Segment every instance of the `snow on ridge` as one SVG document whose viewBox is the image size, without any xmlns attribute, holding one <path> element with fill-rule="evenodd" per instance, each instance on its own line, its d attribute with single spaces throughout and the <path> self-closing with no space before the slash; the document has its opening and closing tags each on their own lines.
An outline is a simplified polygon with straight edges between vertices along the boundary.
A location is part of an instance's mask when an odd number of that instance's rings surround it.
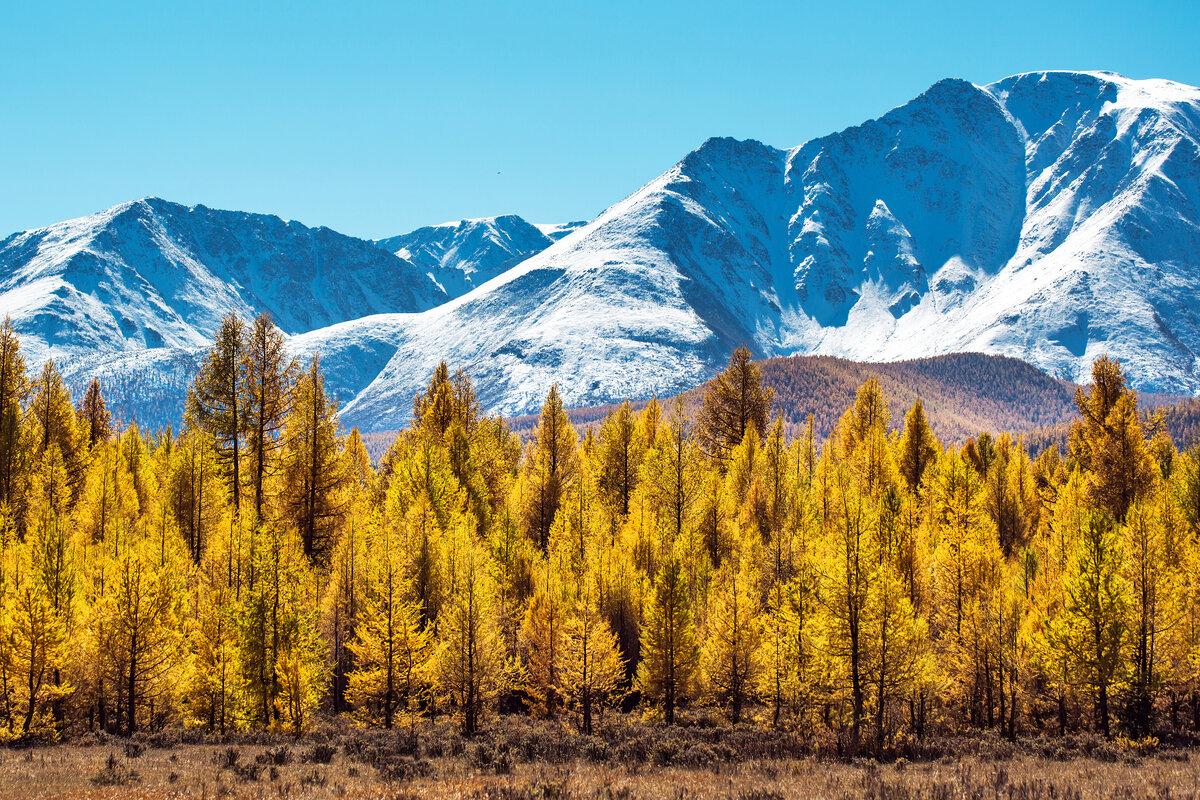
<svg viewBox="0 0 1200 800">
<path fill-rule="evenodd" d="M 1104 351 L 1121 356 L 1140 387 L 1193 392 L 1200 388 L 1193 350 L 1200 347 L 1200 330 L 1170 296 L 1200 292 L 1196 212 L 1161 194 L 1171 189 L 1200 198 L 1200 179 L 1180 165 L 1174 140 L 1139 109 L 1189 118 L 1196 109 L 1186 86 L 1159 103 L 1156 84 L 1100 75 L 1034 73 L 1053 102 L 1044 109 L 1016 107 L 1031 78 L 1018 76 L 983 87 L 951 79 L 877 119 L 781 152 L 755 142 L 714 139 L 565 239 L 449 303 L 404 323 L 395 359 L 345 410 L 360 425 L 387 418 L 441 357 L 486 376 L 492 402 L 505 412 L 531 411 L 541 399 L 532 387 L 556 380 L 571 402 L 596 402 L 663 391 L 664 376 L 705 377 L 719 368 L 731 347 L 744 341 L 758 354 L 823 353 L 861 360 L 899 360 L 974 349 L 1022 358 L 1066 379 L 1085 380 L 1092 359 Z M 653 315 L 630 307 L 630 285 L 653 296 L 663 327 L 651 334 Z M 1151 253 L 1142 230 L 1161 230 L 1167 253 Z M 616 380 L 622 374 L 642 375 L 634 387 Z M 1157 268 L 1162 282 L 1137 277 Z"/>
<path fill-rule="evenodd" d="M 184 352 L 206 346 L 221 317 L 230 312 L 246 316 L 268 311 L 282 330 L 296 332 L 320 327 L 374 310 L 424 310 L 437 305 L 446 295 L 411 265 L 361 240 L 272 216 L 222 211 L 150 198 L 121 204 L 91 215 L 11 236 L 0 243 L 0 313 L 11 315 L 33 364 L 52 357 L 64 367 L 106 376 L 123 375 L 126 386 L 133 378 L 151 382 L 155 360 L 138 359 L 137 352 Z M 174 370 L 187 361 L 169 360 Z"/>
<path fill-rule="evenodd" d="M 699 383 L 722 366 L 732 348 L 745 342 L 759 356 L 824 353 L 864 361 L 901 360 L 969 350 L 1020 357 L 1059 377 L 1085 381 L 1092 358 L 1107 351 L 1121 358 L 1137 386 L 1168 391 L 1200 392 L 1200 327 L 1187 304 L 1200 290 L 1200 90 L 1167 81 L 1136 81 L 1110 73 L 1039 72 L 1015 75 L 985 86 L 949 79 L 877 118 L 783 151 L 752 140 L 712 139 L 586 224 L 534 225 L 514 215 L 457 221 L 370 244 L 399 254 L 450 300 L 409 313 L 367 304 L 327 325 L 292 326 L 289 347 L 304 358 L 319 351 L 347 423 L 369 428 L 400 427 L 411 413 L 411 398 L 441 359 L 469 371 L 489 408 L 511 414 L 535 410 L 554 381 L 572 405 L 662 395 Z M 0 264 L 34 270 L 20 287 L 0 284 L 4 304 L 24 308 L 40 297 L 39 325 L 84 332 L 105 313 L 100 295 L 61 298 L 55 270 L 38 271 L 27 249 L 68 247 L 86 274 L 85 254 L 112 255 L 111 222 L 76 223 L 77 238 L 61 233 L 0 242 Z M 122 262 L 136 273 L 149 255 L 198 275 L 187 284 L 196 293 L 235 286 L 235 272 L 220 271 L 169 226 Z M 76 374 L 105 369 L 131 385 L 135 375 L 180 374 L 192 352 L 180 346 L 177 357 L 126 355 L 82 363 Z M 96 322 L 92 340 L 138 342 L 174 308 L 165 294 L 162 307 L 134 307 L 128 320 L 139 332 L 131 339 L 119 317 Z M 97 292 L 112 278 L 101 268 Z"/>
<path fill-rule="evenodd" d="M 548 238 L 555 241 L 573 233 L 589 223 L 585 220 L 580 220 L 561 223 L 533 223 L 534 227 L 540 231 Z"/>
<path fill-rule="evenodd" d="M 585 223 L 565 223 L 557 225 L 534 225 L 513 213 L 484 218 L 466 219 L 420 228 L 406 234 L 375 240 L 377 245 L 417 264 L 452 298 L 465 294 L 525 259 L 537 254 Z"/>
</svg>

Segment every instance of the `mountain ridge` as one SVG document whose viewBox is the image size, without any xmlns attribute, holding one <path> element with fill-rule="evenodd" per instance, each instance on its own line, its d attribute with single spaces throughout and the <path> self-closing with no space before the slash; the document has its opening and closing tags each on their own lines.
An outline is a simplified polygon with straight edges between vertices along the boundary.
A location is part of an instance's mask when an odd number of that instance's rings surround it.
<svg viewBox="0 0 1200 800">
<path fill-rule="evenodd" d="M 459 221 L 373 242 L 250 215 L 145 200 L 120 207 L 162 204 L 81 251 L 63 256 L 80 288 L 36 263 L 47 228 L 12 236 L 0 243 L 0 305 L 12 313 L 35 361 L 55 354 L 75 380 L 115 376 L 131 387 L 143 378 L 174 386 L 197 356 L 219 313 L 272 311 L 296 354 L 321 353 L 348 424 L 387 430 L 407 419 L 413 394 L 440 360 L 473 374 L 483 402 L 503 414 L 532 411 L 555 381 L 571 406 L 677 393 L 714 375 L 733 348 L 744 343 L 759 358 L 815 353 L 858 361 L 899 361 L 962 351 L 1015 356 L 1067 381 L 1085 382 L 1093 358 L 1105 353 L 1119 357 L 1138 389 L 1193 394 L 1200 392 L 1200 321 L 1188 301 L 1200 291 L 1200 90 L 1166 80 L 1139 81 L 1104 72 L 1029 72 L 984 85 L 948 78 L 878 118 L 786 149 L 716 136 L 585 225 L 536 226 L 514 215 Z M 281 240 L 311 242 L 310 255 L 292 260 L 294 290 L 267 297 L 250 291 L 268 261 L 225 264 L 233 249 L 201 248 L 209 227 L 240 243 L 265 225 Z M 189 276 L 185 292 L 160 291 L 171 268 Z M 350 291 L 318 281 L 327 263 Z M 183 236 L 177 217 L 210 218 Z M 217 301 L 197 302 L 209 290 Z"/>
<path fill-rule="evenodd" d="M 444 358 L 486 378 L 490 400 L 506 413 L 532 409 L 541 388 L 557 380 L 569 402 L 580 406 L 626 395 L 668 394 L 715 372 L 733 347 L 745 342 L 758 357 L 810 352 L 864 361 L 886 361 L 976 350 L 1020 357 L 1068 381 L 1086 381 L 1093 358 L 1108 352 L 1122 359 L 1140 389 L 1195 393 L 1200 326 L 1180 298 L 1200 289 L 1200 272 L 1191 255 L 1200 247 L 1197 206 L 1188 199 L 1200 191 L 1194 151 L 1200 91 L 1169 82 L 1140 82 L 1098 73 L 1027 73 L 983 86 L 949 78 L 880 118 L 782 151 L 757 142 L 714 137 L 570 238 L 526 260 L 474 292 L 398 326 L 396 360 L 346 408 L 356 420 L 389 416 L 418 385 L 414 378 Z M 643 374 L 639 391 L 630 391 L 626 374 Z M 1141 232 L 1164 230 L 1165 247 Z M 1178 180 L 1160 179 L 1163 168 L 1176 169 Z M 494 308 L 513 312 L 501 320 Z"/>
<path fill-rule="evenodd" d="M 203 347 L 225 314 L 271 313 L 278 326 L 288 333 L 314 329 L 361 315 L 363 309 L 427 310 L 444 301 L 444 292 L 408 262 L 325 227 L 312 228 L 271 215 L 211 209 L 203 205 L 187 206 L 147 197 L 73 220 L 9 236 L 0 243 L 0 304 L 32 345 L 35 358 L 130 350 Z"/>
<path fill-rule="evenodd" d="M 490 217 L 467 219 L 419 228 L 408 233 L 377 240 L 376 244 L 425 270 L 446 292 L 449 298 L 454 298 L 495 277 L 521 261 L 540 252 L 587 222 L 533 225 L 514 213 Z"/>
</svg>

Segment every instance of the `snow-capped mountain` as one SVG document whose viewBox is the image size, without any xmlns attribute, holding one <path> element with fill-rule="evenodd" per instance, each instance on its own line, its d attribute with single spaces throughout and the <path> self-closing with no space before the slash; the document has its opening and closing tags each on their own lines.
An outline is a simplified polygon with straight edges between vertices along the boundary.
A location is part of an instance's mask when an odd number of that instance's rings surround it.
<svg viewBox="0 0 1200 800">
<path fill-rule="evenodd" d="M 514 216 L 464 221 L 371 243 L 264 217 L 145 201 L 0 242 L 0 312 L 12 313 L 34 358 L 63 354 L 73 384 L 97 374 L 115 386 L 181 386 L 221 313 L 272 310 L 297 354 L 320 353 L 347 423 L 381 430 L 406 425 L 414 395 L 440 360 L 468 370 L 488 408 L 512 414 L 534 411 L 554 381 L 572 406 L 670 394 L 708 379 L 741 342 L 761 356 L 815 353 L 866 361 L 900 360 L 968 350 L 1016 356 L 1067 380 L 1086 381 L 1092 360 L 1106 351 L 1118 357 L 1142 390 L 1199 392 L 1200 321 L 1192 307 L 1200 285 L 1200 90 L 1163 80 L 1136 81 L 1109 73 L 1051 72 L 1019 75 L 985 86 L 948 79 L 880 118 L 784 151 L 753 141 L 714 139 L 585 226 L 533 226 Z M 128 408 L 137 411 L 145 393 L 132 393 Z"/>
<path fill-rule="evenodd" d="M 12 317 L 22 337 L 22 346 L 36 360 L 162 348 L 206 347 L 222 317 L 231 312 L 249 316 L 267 311 L 285 333 L 301 333 L 374 312 L 427 310 L 448 298 L 419 268 L 366 242 L 323 228 L 311 228 L 273 216 L 190 207 L 152 198 L 121 205 L 94 215 L 19 234 L 0 241 L 0 310 Z"/>
<path fill-rule="evenodd" d="M 460 298 L 420 315 L 379 320 L 398 349 L 389 363 L 344 409 L 348 420 L 385 427 L 404 421 L 411 396 L 438 360 L 445 359 L 475 376 L 488 405 L 513 414 L 533 410 L 551 383 L 558 381 L 568 402 L 579 405 L 674 392 L 710 377 L 741 341 L 763 356 L 821 352 L 866 362 L 977 350 L 1022 358 L 1061 378 L 1086 382 L 1092 360 L 1105 351 L 1119 357 L 1141 389 L 1195 393 L 1200 386 L 1195 354 L 1200 348 L 1200 323 L 1191 307 L 1200 282 L 1200 90 L 1166 81 L 1135 81 L 1107 73 L 1021 74 L 984 87 L 949 79 L 881 118 L 785 151 L 756 142 L 714 138 L 579 231 Z M 309 346 L 332 346 L 317 332 L 304 337 Z"/>
<path fill-rule="evenodd" d="M 11 316 L 21 336 L 23 350 L 34 365 L 52 356 L 76 393 L 95 376 L 101 377 L 111 401 L 122 416 L 162 424 L 180 419 L 186 389 L 222 317 L 231 312 L 250 317 L 266 311 L 283 331 L 293 335 L 373 312 L 427 310 L 448 299 L 444 291 L 418 267 L 367 242 L 323 228 L 310 228 L 272 216 L 185 206 L 150 197 L 78 219 L 14 235 L 0 241 L 0 313 Z"/>
<path fill-rule="evenodd" d="M 531 224 L 515 214 L 477 219 L 468 219 L 418 229 L 409 233 L 378 240 L 377 245 L 425 270 L 452 297 L 456 297 L 495 277 L 521 261 L 540 252 L 586 223 L 581 221 L 559 224 Z"/>
</svg>

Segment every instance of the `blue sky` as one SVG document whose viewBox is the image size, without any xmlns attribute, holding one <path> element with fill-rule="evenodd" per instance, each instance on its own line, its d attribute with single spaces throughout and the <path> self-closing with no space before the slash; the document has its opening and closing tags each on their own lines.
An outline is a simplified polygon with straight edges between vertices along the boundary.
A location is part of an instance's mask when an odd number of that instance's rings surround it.
<svg viewBox="0 0 1200 800">
<path fill-rule="evenodd" d="M 1133 77 L 1162 77 L 1200 85 L 1200 4 L 1189 0 L 1062 2 L 736 2 L 455 3 L 33 2 L 8 3 L 0 24 L 0 236 L 149 195 L 218 207 L 268 212 L 360 236 L 379 237 L 450 219 L 515 212 L 539 223 L 591 217 L 662 171 L 712 134 L 754 138 L 783 147 L 875 117 L 947 76 L 985 83 L 1016 72 L 1050 68 L 1115 70 Z"/>
</svg>

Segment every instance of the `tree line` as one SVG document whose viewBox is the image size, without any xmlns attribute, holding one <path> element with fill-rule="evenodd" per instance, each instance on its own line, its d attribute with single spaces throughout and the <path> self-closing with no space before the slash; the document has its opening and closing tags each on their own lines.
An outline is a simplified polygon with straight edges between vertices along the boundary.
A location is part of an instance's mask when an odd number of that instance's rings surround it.
<svg viewBox="0 0 1200 800">
<path fill-rule="evenodd" d="M 615 406 L 595 432 L 577 435 L 553 386 L 527 445 L 481 407 L 469 377 L 440 365 L 413 403 L 413 419 L 375 469 L 356 429 L 343 434 L 317 358 L 300 365 L 269 318 L 228 317 L 189 393 L 181 431 L 115 430 L 96 381 L 76 406 L 51 361 L 30 375 L 10 321 L 0 327 L 0 735 L 15 739 L 184 725 L 216 731 L 267 729 L 301 732 L 323 714 L 391 728 L 450 713 L 470 735 L 500 710 L 567 719 L 589 734 L 603 715 L 638 708 L 672 725 L 691 708 L 714 707 L 730 719 L 834 738 L 846 753 L 886 748 L 899 738 L 991 728 L 1006 736 L 1087 728 L 1133 736 L 1200 729 L 1200 453 L 1176 450 L 1160 424 L 1147 427 L 1117 362 L 1098 359 L 1064 453 L 1050 447 L 1033 460 L 1020 440 L 982 432 L 959 448 L 938 443 L 918 399 L 896 431 L 879 381 L 868 379 L 824 442 L 808 424 L 788 438 L 749 352 L 740 347 L 692 416 L 681 402 Z"/>
</svg>

